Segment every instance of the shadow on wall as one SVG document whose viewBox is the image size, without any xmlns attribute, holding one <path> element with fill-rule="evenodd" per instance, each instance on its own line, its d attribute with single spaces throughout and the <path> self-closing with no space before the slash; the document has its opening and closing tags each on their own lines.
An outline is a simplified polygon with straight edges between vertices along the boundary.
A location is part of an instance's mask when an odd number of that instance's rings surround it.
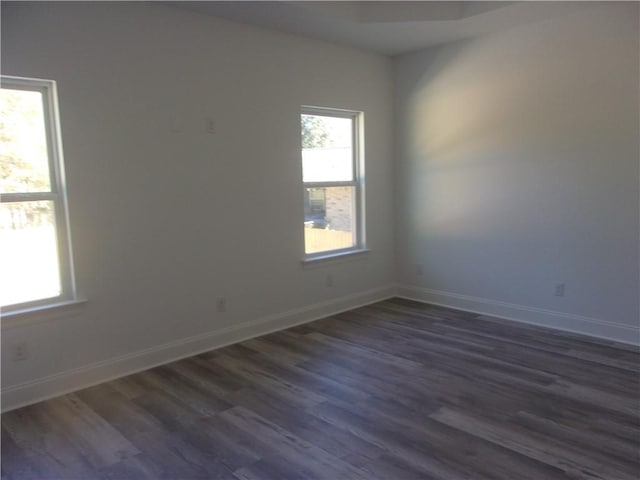
<svg viewBox="0 0 640 480">
<path fill-rule="evenodd" d="M 413 129 L 412 150 L 422 155 L 431 156 L 459 155 L 481 146 L 487 148 L 503 148 L 509 143 L 520 152 L 537 151 L 542 145 L 544 153 L 551 147 L 572 148 L 589 139 L 589 135 L 575 135 L 580 132 L 608 131 L 612 133 L 619 131 L 619 125 L 612 125 L 610 114 L 618 114 L 621 98 L 615 94 L 628 80 L 629 76 L 611 75 L 619 68 L 618 43 L 626 40 L 624 30 L 612 25 L 605 31 L 600 24 L 600 35 L 577 21 L 564 23 L 561 30 L 549 22 L 457 44 L 436 50 L 435 55 L 429 55 L 428 65 L 418 82 L 411 100 Z M 575 110 L 586 103 L 592 104 L 593 116 L 575 115 Z M 635 66 L 629 65 L 630 75 Z"/>
<path fill-rule="evenodd" d="M 483 229 L 474 219 L 482 219 L 487 227 L 496 228 L 486 216 L 486 212 L 509 213 L 508 202 L 528 217 L 523 224 L 538 226 L 541 220 L 539 209 L 528 209 L 526 205 L 539 204 L 541 196 L 557 197 L 560 190 L 593 198 L 607 193 L 592 182 L 595 177 L 607 180 L 611 142 L 628 142 L 635 134 L 632 124 L 620 124 L 611 120 L 630 107 L 623 104 L 626 99 L 616 93 L 628 89 L 627 80 L 634 77 L 633 65 L 628 65 L 629 75 L 612 75 L 611 71 L 620 71 L 620 61 L 616 54 L 625 38 L 613 22 L 598 36 L 579 19 L 562 23 L 562 30 L 552 21 L 427 51 L 424 55 L 424 71 L 416 77 L 417 82 L 407 103 L 409 119 L 408 153 L 410 169 L 408 177 L 421 186 L 411 190 L 414 202 L 425 207 L 431 219 L 444 228 L 447 219 L 460 229 L 463 220 Z M 512 202 L 514 198 L 531 199 L 535 202 Z M 576 171 L 576 161 L 583 171 Z"/>
<path fill-rule="evenodd" d="M 417 282 L 429 288 L 519 304 L 570 311 L 598 318 L 614 318 L 637 324 L 638 265 L 632 260 L 638 256 L 638 128 L 638 5 L 612 3 L 579 8 L 567 15 L 497 33 L 404 56 L 396 59 L 399 133 L 403 172 L 399 186 L 399 200 L 405 213 L 399 243 L 404 252 L 405 282 Z M 557 278 L 570 284 L 572 295 L 561 303 L 547 292 Z M 410 266 L 419 264 L 426 273 L 417 280 Z M 477 281 L 488 273 L 492 281 Z"/>
</svg>

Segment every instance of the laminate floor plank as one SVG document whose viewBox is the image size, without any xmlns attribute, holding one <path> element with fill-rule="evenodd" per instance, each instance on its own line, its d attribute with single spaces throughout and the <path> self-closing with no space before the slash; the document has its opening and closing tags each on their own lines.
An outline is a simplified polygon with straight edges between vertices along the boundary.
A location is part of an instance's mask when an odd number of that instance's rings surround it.
<svg viewBox="0 0 640 480">
<path fill-rule="evenodd" d="M 424 475 L 444 479 L 469 479 L 474 477 L 463 465 L 449 461 L 449 458 L 443 458 L 441 451 L 430 451 L 427 455 L 428 445 L 426 437 L 421 438 L 417 443 L 415 434 L 403 428 L 395 428 L 387 422 L 372 418 L 365 414 L 327 403 L 312 410 L 312 413 L 322 419 L 339 427 L 348 429 L 355 435 L 387 452 L 390 457 L 398 458 L 412 469 L 422 472 Z"/>
<path fill-rule="evenodd" d="M 287 430 L 301 439 L 321 448 L 332 455 L 341 459 L 346 457 L 359 458 L 358 463 L 365 463 L 383 454 L 384 451 L 352 434 L 347 430 L 336 427 L 315 417 L 306 410 L 292 411 L 266 392 L 258 390 L 239 392 L 230 397 L 236 404 L 256 413 L 262 417 Z"/>
<path fill-rule="evenodd" d="M 227 355 L 219 355 L 212 362 L 235 373 L 251 383 L 259 386 L 278 398 L 287 405 L 294 408 L 304 408 L 324 402 L 326 398 L 285 380 L 273 373 L 266 371 L 255 365 L 248 359 L 240 359 Z"/>
<path fill-rule="evenodd" d="M 517 454 L 500 446 L 488 443 L 467 433 L 436 422 L 431 417 L 431 413 L 426 411 L 416 412 L 408 412 L 400 409 L 391 414 L 386 403 L 371 399 L 354 406 L 354 411 L 385 426 L 392 431 L 403 431 L 409 441 L 418 444 L 424 444 L 430 452 L 453 465 L 465 465 L 473 478 L 493 478 L 497 476 L 503 478 L 536 479 L 552 477 L 560 473 L 557 469 Z"/>
<path fill-rule="evenodd" d="M 206 452 L 206 455 L 217 459 L 231 471 L 239 469 L 252 464 L 258 461 L 262 458 L 258 451 L 240 434 L 238 430 L 224 422 L 223 420 L 216 416 L 208 419 L 204 419 L 192 429 L 181 433 L 181 437 L 188 443 Z"/>
<path fill-rule="evenodd" d="M 604 456 L 626 464 L 628 468 L 633 468 L 633 462 L 640 454 L 638 447 L 626 442 L 610 437 L 603 441 L 602 437 L 595 435 L 591 435 L 590 428 L 577 428 L 553 421 L 525 411 L 520 411 L 513 419 L 514 422 L 532 431 L 541 433 L 572 445 L 578 446 L 585 451 L 596 457 Z"/>
<path fill-rule="evenodd" d="M 60 397 L 4 413 L 1 418 L 2 447 L 1 480 L 266 480 L 270 479 L 385 480 L 623 480 L 640 478 L 640 347 L 395 298 L 161 366 Z"/>
<path fill-rule="evenodd" d="M 312 478 L 322 478 L 333 479 L 343 477 L 354 479 L 363 479 L 367 478 L 366 474 L 358 468 L 343 461 L 320 448 L 301 439 L 285 429 L 242 407 L 236 407 L 223 413 L 219 416 L 245 432 L 255 436 L 259 441 L 264 452 L 263 457 L 270 458 L 281 456 L 287 464 L 296 465 L 299 470 Z"/>
<path fill-rule="evenodd" d="M 255 351 L 252 344 L 249 349 L 252 353 L 244 354 L 244 359 L 251 361 L 257 367 L 263 370 L 267 370 L 272 372 L 282 379 L 304 389 L 314 393 L 322 397 L 330 398 L 334 401 L 354 402 L 367 397 L 367 394 L 359 390 L 332 380 L 328 378 L 300 368 L 297 364 L 289 362 L 279 356 L 272 351 L 266 353 L 261 350 Z"/>
<path fill-rule="evenodd" d="M 248 383 L 234 375 L 217 367 L 207 360 L 201 355 L 165 365 L 165 367 L 174 371 L 196 383 L 198 388 L 210 395 L 217 398 L 222 399 L 229 393 L 239 390 L 247 386 Z"/>
<path fill-rule="evenodd" d="M 280 480 L 289 478 L 298 480 L 304 480 L 316 478 L 314 476 L 291 465 L 287 461 L 277 457 L 268 460 L 264 458 L 249 466 L 240 468 L 234 472 L 234 477 L 238 480 Z"/>
<path fill-rule="evenodd" d="M 76 392 L 77 396 L 90 408 L 127 438 L 139 433 L 145 433 L 162 434 L 163 428 L 162 422 L 146 410 L 127 398 L 127 397 L 107 383 L 92 387 Z"/>
<path fill-rule="evenodd" d="M 549 436 L 541 435 L 529 429 L 514 428 L 514 424 L 507 425 L 449 409 L 444 408 L 433 414 L 432 418 L 452 427 L 512 450 L 544 463 L 561 469 L 566 473 L 580 478 L 632 480 L 637 478 L 637 472 L 626 474 L 620 465 L 613 465 L 617 461 L 610 457 L 606 463 L 592 457 L 588 452 L 562 442 Z"/>
</svg>

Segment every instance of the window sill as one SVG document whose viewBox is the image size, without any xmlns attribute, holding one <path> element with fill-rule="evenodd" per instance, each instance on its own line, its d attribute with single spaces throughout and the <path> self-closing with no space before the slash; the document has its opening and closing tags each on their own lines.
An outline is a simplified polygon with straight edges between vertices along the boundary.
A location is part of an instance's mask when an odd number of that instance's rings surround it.
<svg viewBox="0 0 640 480">
<path fill-rule="evenodd" d="M 333 263 L 351 260 L 359 259 L 366 256 L 371 250 L 364 248 L 365 249 L 360 249 L 345 251 L 344 252 L 330 253 L 306 258 L 301 261 L 303 267 L 309 267 L 321 265 L 329 263 Z"/>
<path fill-rule="evenodd" d="M 45 322 L 61 318 L 67 318 L 76 314 L 87 303 L 87 299 L 75 299 L 73 300 L 67 300 L 54 303 L 41 305 L 10 311 L 2 311 L 0 314 L 2 330 L 10 328 Z"/>
</svg>

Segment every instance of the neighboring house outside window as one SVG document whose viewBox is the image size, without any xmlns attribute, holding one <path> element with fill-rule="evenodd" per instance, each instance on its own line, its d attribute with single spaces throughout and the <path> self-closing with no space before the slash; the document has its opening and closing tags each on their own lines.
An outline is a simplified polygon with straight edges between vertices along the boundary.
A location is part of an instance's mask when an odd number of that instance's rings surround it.
<svg viewBox="0 0 640 480">
<path fill-rule="evenodd" d="M 0 262 L 2 270 L 0 277 L 0 305 L 5 312 L 59 303 L 75 299 L 64 175 L 55 85 L 54 81 L 1 76 L 0 81 Z"/>
<path fill-rule="evenodd" d="M 359 251 L 364 249 L 364 235 L 362 165 L 361 133 L 362 129 L 362 113 L 353 111 L 314 107 L 302 107 L 301 119 L 302 157 L 304 192 L 304 206 L 305 258 L 310 259 L 337 254 Z"/>
</svg>

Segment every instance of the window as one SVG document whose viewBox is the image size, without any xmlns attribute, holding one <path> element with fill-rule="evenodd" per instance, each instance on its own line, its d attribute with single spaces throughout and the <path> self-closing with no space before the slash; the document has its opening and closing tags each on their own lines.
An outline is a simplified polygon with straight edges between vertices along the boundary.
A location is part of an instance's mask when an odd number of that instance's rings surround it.
<svg viewBox="0 0 640 480">
<path fill-rule="evenodd" d="M 305 256 L 309 259 L 356 251 L 364 249 L 363 201 L 361 133 L 362 113 L 350 111 L 312 107 L 303 107 L 301 115 L 302 160 L 304 191 L 304 228 Z"/>
<path fill-rule="evenodd" d="M 7 311 L 52 304 L 73 299 L 74 294 L 61 147 L 58 125 L 58 117 L 55 85 L 53 81 L 18 78 L 2 76 L 0 81 L 0 263 L 2 270 L 0 277 L 0 306 Z"/>
</svg>

